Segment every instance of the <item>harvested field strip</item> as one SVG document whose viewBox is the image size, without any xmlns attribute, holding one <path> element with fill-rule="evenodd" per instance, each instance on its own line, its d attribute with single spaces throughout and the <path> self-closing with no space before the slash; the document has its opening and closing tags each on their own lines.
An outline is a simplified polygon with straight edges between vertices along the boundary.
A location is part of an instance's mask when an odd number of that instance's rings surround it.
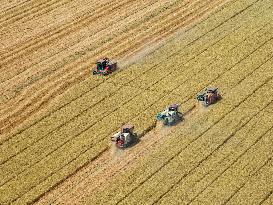
<svg viewBox="0 0 273 205">
<path fill-rule="evenodd" d="M 71 0 L 68 4 L 63 4 L 57 7 L 51 11 L 45 14 L 44 13 L 38 14 L 29 21 L 21 22 L 16 22 L 7 27 L 2 28 L 2 32 L 7 33 L 8 31 L 12 35 L 7 39 L 3 39 L 4 50 L 3 55 L 17 50 L 21 47 L 29 45 L 36 39 L 54 32 L 61 28 L 66 24 L 70 24 L 75 20 L 79 20 L 83 16 L 88 16 L 92 17 L 96 16 L 101 18 L 105 18 L 102 16 L 97 14 L 97 12 L 101 12 L 104 10 L 100 10 L 109 4 L 108 0 L 104 0 L 99 2 L 93 2 L 97 5 L 92 6 L 85 0 L 80 0 L 76 2 Z M 17 38 L 21 35 L 13 29 L 19 26 L 22 31 L 27 28 L 32 29 L 32 35 L 25 31 L 22 35 L 20 39 Z M 64 11 L 73 13 L 73 16 L 63 14 Z M 75 10 L 77 3 L 81 4 L 84 7 L 79 7 Z M 49 20 L 49 18 L 55 19 L 55 23 Z M 37 21 L 43 23 L 39 25 Z M 9 39 L 13 41 L 14 42 L 10 43 Z M 93 20 L 99 20 L 94 18 Z"/>
<path fill-rule="evenodd" d="M 0 6 L 0 11 L 3 12 L 7 13 L 8 11 L 13 9 L 26 3 L 30 1 L 31 0 L 15 0 L 17 1 L 13 0 L 15 1 L 5 0 L 5 1 L 3 0 L 1 5 Z"/>
<path fill-rule="evenodd" d="M 148 172 L 152 171 L 153 167 L 152 166 L 164 163 L 163 159 L 171 153 L 176 153 L 173 157 L 168 159 L 167 164 L 174 159 L 179 160 L 179 165 L 189 168 L 188 166 L 193 166 L 193 161 L 189 161 L 189 159 L 193 159 L 194 153 L 191 152 L 194 144 L 203 146 L 202 140 L 217 140 L 212 136 L 218 136 L 217 141 L 221 140 L 219 137 L 226 139 L 223 142 L 228 139 L 226 135 L 232 137 L 233 130 L 230 130 L 230 126 L 235 126 L 236 130 L 240 130 L 242 125 L 240 119 L 247 119 L 252 118 L 248 115 L 257 115 L 257 109 L 263 109 L 268 106 L 267 104 L 272 102 L 272 98 L 266 98 L 266 102 L 261 105 L 257 104 L 257 108 L 254 110 L 246 110 L 239 117 L 237 114 L 238 109 L 241 110 L 240 106 L 247 107 L 247 105 L 252 104 L 256 99 L 260 99 L 263 91 L 268 89 L 267 95 L 269 96 L 273 86 L 272 76 L 266 79 L 266 73 L 263 77 L 264 78 L 263 82 L 258 82 L 252 79 L 261 77 L 253 74 L 252 76 L 248 78 L 237 86 L 231 89 L 229 93 L 225 95 L 229 102 L 235 99 L 235 104 L 223 102 L 218 105 L 215 105 L 214 109 L 210 111 L 209 115 L 205 115 L 196 124 L 195 122 L 189 131 L 181 130 L 185 132 L 175 138 L 171 138 L 176 142 L 168 143 L 166 147 L 172 147 L 172 149 L 166 149 L 165 145 L 162 149 L 165 155 L 161 155 L 159 151 L 158 154 L 160 155 L 154 156 L 149 160 L 157 160 L 153 162 L 149 161 L 146 165 L 149 167 L 139 167 L 135 172 L 137 176 L 122 176 L 122 179 L 116 181 L 116 185 L 113 192 L 109 187 L 104 191 L 108 196 L 99 197 L 99 199 L 106 203 L 107 197 L 110 197 L 113 203 L 117 202 L 115 198 L 123 197 L 115 194 L 120 193 L 124 196 L 126 191 L 125 191 L 128 186 L 128 191 L 131 190 L 129 193 L 136 189 L 135 185 L 138 183 L 142 186 L 146 184 L 146 187 L 138 188 L 139 192 L 133 192 L 135 193 L 134 197 L 140 196 L 141 192 L 143 198 L 154 200 L 156 196 L 155 191 L 162 192 L 164 191 L 162 186 L 160 186 L 160 190 L 155 190 L 154 188 L 159 186 L 153 186 L 152 187 L 151 180 L 146 182 L 147 178 L 153 177 Z M 161 167 L 159 170 L 164 170 L 169 173 L 167 175 L 169 180 L 173 177 L 170 177 L 171 172 L 176 176 L 184 176 L 178 173 L 181 168 L 170 167 L 166 168 Z M 182 156 L 177 159 L 174 156 L 178 156 L 178 153 L 185 152 L 185 147 L 189 147 L 190 149 L 188 154 L 192 153 L 193 156 Z M 204 130 L 191 140 L 190 144 L 185 142 L 178 142 L 174 139 L 186 141 L 196 135 L 194 133 L 199 129 Z M 249 90 L 248 96 L 253 96 L 245 98 L 243 94 L 245 90 Z M 204 157 L 204 153 L 199 151 L 204 150 L 199 148 L 197 152 L 200 156 Z M 205 145 L 212 146 L 217 146 L 217 142 L 213 143 L 205 143 Z M 153 180 L 154 183 L 159 182 L 165 182 L 165 180 L 161 178 L 161 180 Z M 222 135 L 218 135 L 214 132 L 221 132 L 224 131 Z M 118 192 L 120 187 L 122 187 L 123 192 Z M 223 126 L 227 125 L 228 125 L 223 131 Z M 251 95 L 252 91 L 254 91 L 255 95 Z M 184 161 L 187 160 L 186 164 L 180 161 Z M 174 151 L 177 149 L 181 151 L 178 152 Z M 161 174 L 161 176 L 166 176 L 165 174 Z M 153 188 L 153 191 L 147 187 Z M 153 194 L 149 195 L 151 190 Z M 238 116 L 234 119 L 234 115 Z M 240 126 L 235 125 L 239 123 Z M 175 174 L 172 172 L 176 170 Z M 210 147 L 209 151 L 212 151 Z M 192 165 L 188 165 L 189 162 Z M 160 173 L 158 171 L 154 173 Z M 158 178 L 160 174 L 157 174 Z M 131 200 L 137 200 L 136 198 Z M 92 201 L 95 202 L 100 202 L 98 201 Z M 178 164 L 174 162 L 173 164 Z"/>
<path fill-rule="evenodd" d="M 60 139 L 57 137 L 61 134 L 56 133 L 56 139 L 58 139 L 58 141 L 56 142 L 52 142 L 52 139 L 50 143 L 52 143 L 53 146 L 52 147 L 56 146 L 59 142 L 60 144 Z M 43 146 L 49 142 L 46 141 L 43 141 L 41 142 L 38 143 Z M 37 153 L 39 156 L 42 156 L 41 152 L 39 155 L 37 152 L 38 151 L 33 151 L 33 150 L 31 151 L 29 150 L 30 155 L 33 152 Z M 23 158 L 18 161 L 20 161 L 19 164 L 21 163 L 26 164 L 24 163 L 23 162 L 25 157 L 25 155 Z M 78 121 L 89 121 L 90 123 L 90 119 L 86 120 L 82 120 L 80 117 L 81 120 Z M 125 93 L 124 91 L 128 88 L 126 88 L 120 93 Z M 82 126 L 78 125 L 76 126 L 74 127 L 76 128 L 80 127 Z M 102 114 L 98 112 L 97 116 L 99 117 L 99 115 L 100 115 Z M 111 108 L 111 105 L 113 104 L 109 104 L 109 108 Z M 64 134 L 63 130 L 62 132 L 61 130 L 60 133 Z M 69 138 L 65 137 L 63 137 L 67 140 Z M 25 163 L 29 164 L 30 163 L 28 159 L 28 162 Z M 121 104 L 123 99 L 124 98 L 121 98 Z M 11 173 L 12 173 L 11 169 L 10 171 L 7 171 Z M 112 98 L 114 99 L 118 97 L 119 96 Z M 100 110 L 99 106 L 98 108 L 98 111 Z M 41 150 L 39 147 L 37 150 Z M 72 127 L 70 126 L 68 125 L 68 127 Z M 76 130 L 73 132 L 77 132 Z M 18 165 L 17 163 L 14 164 Z M 106 105 L 105 102 L 104 104 Z M 69 132 L 70 133 L 71 129 Z M 47 146 L 50 147 L 52 146 Z M 98 119 L 99 119 L 99 118 L 96 118 Z M 45 140 L 47 140 L 46 138 Z M 22 159 L 23 161 L 21 161 Z M 136 92 L 137 94 L 137 91 Z M 145 94 L 144 95 L 145 97 Z M 91 121 L 92 123 L 92 120 Z"/>
<path fill-rule="evenodd" d="M 209 24 L 205 25 L 208 27 L 204 27 L 200 30 L 205 29 L 207 31 L 208 28 L 212 28 L 213 30 L 213 27 L 211 26 L 215 25 L 215 26 L 219 25 L 219 23 L 214 21 L 214 19 L 219 19 L 219 16 L 215 17 L 214 15 L 212 18 L 209 19 L 215 23 L 213 24 Z M 226 15 L 222 15 L 225 16 L 225 18 L 227 18 L 231 16 L 232 18 L 233 13 L 231 13 L 226 7 L 226 11 L 225 9 L 223 10 L 227 12 Z M 186 36 L 191 39 L 192 39 L 192 36 L 200 35 L 199 33 L 193 32 L 192 31 L 191 35 Z M 238 7 L 238 11 L 240 9 L 243 9 L 239 6 L 241 5 L 234 4 Z M 79 87 L 79 90 L 83 90 L 82 89 L 79 85 L 78 89 Z M 68 93 L 71 94 L 75 95 L 74 93 Z M 224 18 L 220 16 L 220 19 Z M 168 50 L 172 51 L 171 50 L 170 47 Z M 88 81 L 88 83 L 92 83 L 90 82 Z M 74 88 L 74 91 L 73 92 L 76 90 Z M 185 40 L 184 42 L 186 43 Z M 125 74 L 124 72 L 123 74 Z M 86 87 L 85 85 L 84 87 Z M 236 15 L 235 16 L 236 18 Z"/>
<path fill-rule="evenodd" d="M 97 31 L 103 34 L 103 35 L 95 35 L 98 37 L 105 35 L 105 34 L 109 34 L 109 30 L 107 30 L 105 29 L 109 27 L 112 29 L 113 25 L 111 25 L 111 22 L 115 24 L 118 22 L 110 20 L 112 21 L 108 22 L 110 21 L 102 15 L 105 13 L 106 14 L 113 10 L 117 7 L 125 6 L 128 5 L 132 4 L 132 2 L 128 2 L 124 1 L 125 2 L 119 2 L 119 4 L 113 3 L 113 5 L 108 5 L 110 8 L 102 10 L 103 12 L 104 13 L 99 12 L 99 9 L 94 15 L 90 16 L 94 18 L 88 19 L 87 18 L 88 22 L 88 25 L 85 25 L 87 22 L 83 22 L 83 23 L 78 25 L 74 23 L 72 28 L 68 29 L 64 28 L 59 31 L 58 30 L 49 36 L 45 38 L 44 36 L 40 37 L 40 38 L 44 37 L 43 38 L 46 42 L 42 44 L 40 45 L 33 44 L 33 42 L 31 42 L 29 47 L 30 47 L 31 51 L 33 48 L 32 48 L 34 45 L 35 49 L 36 50 L 37 50 L 36 46 L 42 46 L 46 43 L 46 44 L 53 40 L 60 40 L 60 37 L 66 35 L 66 36 L 72 32 L 78 31 L 77 30 L 78 28 L 87 29 L 83 27 L 84 25 L 89 27 L 89 32 L 91 32 L 92 36 L 97 33 L 96 30 L 93 29 L 98 29 L 93 25 L 92 21 L 97 20 L 98 17 L 103 18 L 106 24 L 106 28 L 104 27 L 100 32 L 100 30 Z M 169 12 L 169 10 L 167 9 L 173 10 L 177 10 L 177 8 L 173 6 L 178 6 L 177 4 L 177 0 L 176 3 L 175 3 L 168 5 L 166 11 L 162 8 L 162 5 L 159 4 L 159 6 L 161 6 L 160 10 L 158 11 L 157 12 L 158 8 L 154 7 L 156 8 L 151 7 L 152 11 L 151 9 L 149 13 L 148 11 L 148 14 L 155 10 L 156 13 L 154 15 L 148 16 L 146 16 L 147 19 L 143 18 L 138 20 L 138 18 L 134 19 L 137 21 L 141 20 L 140 23 L 142 22 L 142 19 L 149 20 L 150 17 L 151 18 L 158 17 L 159 14 L 164 14 L 165 12 Z M 154 4 L 158 4 L 158 3 L 153 1 L 147 5 L 144 1 L 140 2 L 137 3 L 141 5 L 142 6 L 148 6 L 148 7 Z M 134 8 L 129 8 L 130 10 L 124 11 L 121 13 L 127 14 L 128 17 L 130 17 L 131 13 L 127 13 Z M 134 11 L 137 9 L 132 10 L 133 14 L 136 13 L 141 13 L 138 11 Z M 145 16 L 145 13 L 142 13 L 142 17 L 146 17 Z M 133 24 L 135 25 L 131 25 L 129 28 L 132 26 L 136 26 L 138 24 Z M 128 30 L 128 28 L 121 27 L 124 29 Z M 182 3 L 183 6 L 184 2 L 183 0 L 180 4 Z M 119 16 L 117 16 L 113 18 L 119 18 Z M 128 22 L 126 23 L 131 23 L 129 22 L 134 20 L 133 19 Z M 106 30 L 106 33 L 104 32 L 101 31 L 105 30 Z M 124 21 L 126 20 L 124 19 L 119 19 Z M 100 28 L 103 25 L 99 25 Z M 135 29 L 139 29 L 137 26 Z M 81 41 L 84 40 L 86 39 L 81 39 Z M 51 53 L 47 53 L 50 55 L 51 55 Z M 162 16 L 163 18 L 165 17 L 163 16 Z M 90 23 L 91 25 L 91 26 L 89 25 Z M 58 28 L 59 30 L 61 29 L 59 28 Z M 54 35 L 57 34 L 57 36 Z M 36 39 L 35 39 L 36 41 L 38 40 Z M 106 39 L 103 40 L 106 41 Z M 23 51 L 26 52 L 26 50 Z M 146 21 L 145 24 L 147 23 Z M 22 50 L 24 49 L 19 49 Z"/>
<path fill-rule="evenodd" d="M 73 152 L 74 154 L 75 152 Z M 75 151 L 75 150 L 74 150 Z"/>
<path fill-rule="evenodd" d="M 44 46 L 48 44 L 52 41 L 59 39 L 64 36 L 70 34 L 68 33 L 74 32 L 81 28 L 91 21 L 93 21 L 99 17 L 101 17 L 106 13 L 120 6 L 128 4 L 128 0 L 123 0 L 118 3 L 114 2 L 111 3 L 113 4 L 108 4 L 103 7 L 99 9 L 92 15 L 91 16 L 88 12 L 80 18 L 73 21 L 68 24 L 64 24 L 63 26 L 60 26 L 54 30 L 50 32 L 47 32 L 37 38 L 32 39 L 28 42 L 24 44 L 20 47 L 18 47 L 10 52 L 8 52 L 0 58 L 1 62 L 2 67 L 3 66 L 14 60 L 15 57 L 18 58 L 22 57 L 26 53 L 30 51 L 37 50 L 37 48 Z M 107 7 L 111 7 L 107 9 L 106 10 Z"/>
<path fill-rule="evenodd" d="M 85 52 L 84 50 L 83 52 Z M 8 85 L 7 84 L 7 86 L 8 86 Z"/>
<path fill-rule="evenodd" d="M 2 26 L 4 27 L 9 25 L 15 22 L 19 21 L 28 20 L 34 18 L 36 15 L 36 13 L 40 13 L 38 14 L 41 15 L 41 13 L 45 13 L 61 5 L 68 3 L 68 0 L 64 1 L 65 0 L 60 1 L 56 0 L 49 0 L 45 1 L 36 1 L 30 5 L 32 6 L 30 8 L 29 6 L 24 9 L 20 8 L 18 8 L 18 13 L 13 12 L 15 11 L 10 11 L 11 16 L 9 16 L 5 13 L 3 17 L 5 18 L 1 19 L 0 18 L 0 26 Z"/>
</svg>

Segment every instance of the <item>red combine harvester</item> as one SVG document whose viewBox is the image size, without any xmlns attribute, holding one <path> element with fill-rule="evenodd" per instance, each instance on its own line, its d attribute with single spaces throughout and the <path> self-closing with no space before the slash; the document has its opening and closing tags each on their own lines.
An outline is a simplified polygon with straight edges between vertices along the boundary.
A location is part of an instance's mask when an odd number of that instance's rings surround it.
<svg viewBox="0 0 273 205">
<path fill-rule="evenodd" d="M 121 131 L 117 133 L 111 137 L 111 141 L 115 142 L 117 147 L 120 148 L 126 148 L 132 145 L 138 141 L 137 135 L 138 134 L 134 133 L 134 126 L 129 124 L 122 126 Z"/>
<path fill-rule="evenodd" d="M 102 58 L 104 59 L 101 59 L 97 61 L 97 65 L 96 68 L 93 69 L 93 75 L 107 75 L 113 72 L 117 69 L 117 62 L 115 61 L 111 61 L 107 58 Z"/>
<path fill-rule="evenodd" d="M 221 99 L 221 96 L 218 91 L 218 88 L 207 88 L 206 90 L 201 93 L 197 96 L 197 100 L 202 102 L 205 107 L 206 107 L 217 102 L 217 101 Z"/>
</svg>

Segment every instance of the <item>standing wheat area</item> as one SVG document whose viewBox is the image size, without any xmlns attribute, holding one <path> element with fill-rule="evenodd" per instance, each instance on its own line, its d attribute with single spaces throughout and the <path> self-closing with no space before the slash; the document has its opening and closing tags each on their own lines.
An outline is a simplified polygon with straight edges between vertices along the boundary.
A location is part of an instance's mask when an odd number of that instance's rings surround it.
<svg viewBox="0 0 273 205">
<path fill-rule="evenodd" d="M 273 204 L 273 4 L 272 0 L 87 0 L 3 0 L 0 5 L 0 142 L 0 204 L 103 204 L 163 204 L 203 204 L 208 205 Z M 133 125 L 141 141 L 128 149 L 118 150 L 111 145 L 110 138 L 121 126 L 129 122 Z M 182 121 L 173 126 L 157 126 L 156 114 L 172 103 L 178 103 L 185 116 Z M 195 96 L 207 87 L 218 87 L 223 98 L 206 109 L 198 104 Z M 96 59 L 107 57 L 117 60 L 119 69 L 107 76 L 91 75 Z"/>
</svg>

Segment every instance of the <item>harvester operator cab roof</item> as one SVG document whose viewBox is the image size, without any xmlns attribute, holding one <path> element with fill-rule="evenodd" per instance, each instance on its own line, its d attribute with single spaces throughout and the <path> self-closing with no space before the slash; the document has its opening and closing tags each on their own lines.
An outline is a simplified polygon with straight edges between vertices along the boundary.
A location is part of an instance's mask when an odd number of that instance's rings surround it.
<svg viewBox="0 0 273 205">
<path fill-rule="evenodd" d="M 218 88 L 209 88 L 208 90 L 207 88 L 207 93 L 216 93 L 217 89 Z"/>
<path fill-rule="evenodd" d="M 104 70 L 109 63 L 109 59 L 108 58 L 104 58 L 97 61 L 97 69 L 100 70 Z"/>
<path fill-rule="evenodd" d="M 177 111 L 179 106 L 180 105 L 174 104 L 172 105 L 170 105 L 168 109 L 170 111 Z"/>
<path fill-rule="evenodd" d="M 129 124 L 122 126 L 121 131 L 123 133 L 133 133 L 134 126 Z"/>
</svg>

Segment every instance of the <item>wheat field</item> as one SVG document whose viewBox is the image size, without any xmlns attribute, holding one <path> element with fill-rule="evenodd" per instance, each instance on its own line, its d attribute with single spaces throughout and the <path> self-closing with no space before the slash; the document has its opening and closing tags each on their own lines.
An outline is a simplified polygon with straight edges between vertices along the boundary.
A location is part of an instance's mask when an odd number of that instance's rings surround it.
<svg viewBox="0 0 273 205">
<path fill-rule="evenodd" d="M 1 75 L 0 80 L 1 95 L 0 102 L 0 204 L 190 204 L 273 204 L 273 187 L 273 150 L 273 4 L 272 0 L 174 0 L 170 1 L 124 0 L 118 1 L 78 0 L 16 0 L 10 1 L 4 0 L 0 8 L 1 39 L 0 62 Z M 126 150 L 113 152 L 109 138 L 126 122 L 134 124 L 141 142 Z M 171 103 L 180 103 L 185 120 L 173 127 L 158 127 L 155 115 Z M 92 76 L 91 71 L 97 59 L 104 56 L 117 59 L 119 67 L 116 72 L 108 76 Z M 207 86 L 217 86 L 223 98 L 217 103 L 205 109 L 196 102 L 195 96 Z"/>
</svg>

